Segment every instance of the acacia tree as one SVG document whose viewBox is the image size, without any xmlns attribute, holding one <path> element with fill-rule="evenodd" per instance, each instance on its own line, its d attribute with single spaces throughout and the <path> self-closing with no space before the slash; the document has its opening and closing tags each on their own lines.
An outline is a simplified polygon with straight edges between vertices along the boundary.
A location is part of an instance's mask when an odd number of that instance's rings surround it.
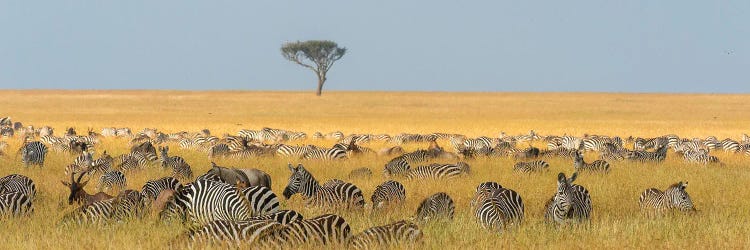
<svg viewBox="0 0 750 250">
<path fill-rule="evenodd" d="M 282 45 L 281 50 L 283 56 L 288 60 L 294 62 L 315 72 L 318 78 L 318 85 L 316 95 L 321 96 L 322 88 L 326 80 L 326 75 L 332 66 L 337 60 L 341 59 L 346 52 L 346 48 L 338 46 L 336 42 L 325 40 L 311 40 L 309 41 L 305 41 L 289 42 Z"/>
</svg>

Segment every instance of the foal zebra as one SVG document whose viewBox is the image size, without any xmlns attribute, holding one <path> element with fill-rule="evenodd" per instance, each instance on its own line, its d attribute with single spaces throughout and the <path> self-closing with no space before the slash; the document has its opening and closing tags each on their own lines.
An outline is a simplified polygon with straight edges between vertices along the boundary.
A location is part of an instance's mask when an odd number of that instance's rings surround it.
<svg viewBox="0 0 750 250">
<path fill-rule="evenodd" d="M 423 239 L 423 234 L 417 225 L 408 221 L 402 220 L 385 225 L 373 227 L 365 230 L 361 233 L 353 236 L 348 246 L 355 249 L 367 249 L 383 247 L 384 248 L 390 248 L 398 245 L 399 244 L 409 244 L 418 243 Z"/>
<path fill-rule="evenodd" d="M 378 209 L 397 204 L 400 204 L 404 202 L 406 196 L 405 189 L 402 184 L 398 182 L 393 180 L 389 180 L 377 186 L 371 197 L 372 207 L 374 209 Z"/>
<path fill-rule="evenodd" d="M 337 208 L 341 207 L 348 208 L 363 208 L 365 203 L 361 189 L 350 183 L 346 183 L 335 185 L 321 186 L 315 178 L 300 163 L 296 168 L 289 164 L 288 167 L 291 172 L 288 185 L 283 192 L 283 196 L 287 199 L 299 192 L 305 200 L 308 206 L 319 207 L 330 207 Z"/>
<path fill-rule="evenodd" d="M 575 157 L 574 164 L 574 168 L 576 172 L 598 172 L 609 173 L 609 169 L 610 167 L 609 163 L 603 160 L 596 160 L 590 163 L 585 163 L 583 156 L 580 152 L 577 152 Z"/>
<path fill-rule="evenodd" d="M 667 210 L 692 211 L 696 210 L 689 195 L 685 190 L 687 186 L 688 182 L 680 182 L 670 186 L 664 191 L 654 188 L 649 188 L 642 193 L 639 199 L 640 206 L 642 210 L 652 210 L 658 212 L 663 212 Z"/>
<path fill-rule="evenodd" d="M 455 205 L 453 200 L 447 193 L 442 192 L 431 195 L 422 201 L 417 209 L 415 217 L 417 221 L 422 222 L 426 222 L 437 219 L 447 219 L 452 220 L 454 216 L 455 210 Z"/>
<path fill-rule="evenodd" d="M 557 181 L 557 193 L 545 204 L 545 221 L 559 224 L 563 224 L 573 220 L 578 221 L 588 220 L 590 217 L 592 209 L 592 205 L 590 196 L 588 190 L 581 186 L 576 184 L 572 184 L 576 179 L 579 174 L 575 173 L 569 178 L 566 178 L 565 173 L 559 173 Z"/>
</svg>

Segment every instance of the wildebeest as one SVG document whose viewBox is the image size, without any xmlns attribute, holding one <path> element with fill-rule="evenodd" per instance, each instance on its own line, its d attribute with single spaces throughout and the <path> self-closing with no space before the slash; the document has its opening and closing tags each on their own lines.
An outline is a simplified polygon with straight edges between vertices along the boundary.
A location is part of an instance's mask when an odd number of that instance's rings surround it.
<svg viewBox="0 0 750 250">
<path fill-rule="evenodd" d="M 206 173 L 216 175 L 224 182 L 232 185 L 246 183 L 243 185 L 254 186 L 263 186 L 271 189 L 271 180 L 270 176 L 266 173 L 260 170 L 251 168 L 228 168 L 219 166 L 212 162 L 212 168 Z"/>
</svg>

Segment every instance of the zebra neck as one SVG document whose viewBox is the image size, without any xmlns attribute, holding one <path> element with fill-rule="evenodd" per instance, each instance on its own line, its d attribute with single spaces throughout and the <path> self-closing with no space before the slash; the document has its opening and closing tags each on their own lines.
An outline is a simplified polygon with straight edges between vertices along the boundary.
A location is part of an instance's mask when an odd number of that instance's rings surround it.
<svg viewBox="0 0 750 250">
<path fill-rule="evenodd" d="M 303 195 L 307 198 L 314 197 L 322 188 L 317 181 L 313 178 L 312 178 L 307 182 L 302 194 Z"/>
</svg>

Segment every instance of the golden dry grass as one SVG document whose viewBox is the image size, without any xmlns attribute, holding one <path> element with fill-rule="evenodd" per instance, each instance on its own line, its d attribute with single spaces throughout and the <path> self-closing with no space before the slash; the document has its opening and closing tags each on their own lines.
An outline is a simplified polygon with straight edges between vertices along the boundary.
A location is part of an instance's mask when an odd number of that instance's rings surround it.
<svg viewBox="0 0 750 250">
<path fill-rule="evenodd" d="M 272 92 L 91 91 L 0 91 L 0 116 L 9 116 L 26 124 L 53 126 L 59 134 L 68 126 L 76 127 L 80 133 L 91 127 L 98 131 L 103 127 L 126 126 L 138 130 L 145 127 L 154 127 L 166 132 L 191 131 L 208 128 L 216 135 L 227 133 L 234 134 L 242 128 L 259 129 L 266 126 L 307 132 L 340 130 L 345 133 L 422 133 L 441 132 L 496 136 L 501 131 L 511 134 L 527 133 L 531 128 L 542 134 L 601 134 L 627 136 L 655 136 L 672 133 L 685 137 L 704 137 L 708 135 L 738 139 L 744 133 L 750 132 L 750 104 L 747 95 L 696 95 L 553 93 L 454 93 L 328 92 L 319 98 L 310 93 Z M 412 216 L 420 201 L 430 194 L 442 191 L 449 193 L 457 203 L 457 217 L 452 223 L 426 225 L 423 248 L 626 248 L 747 248 L 750 244 L 750 194 L 747 190 L 749 157 L 718 152 L 717 156 L 728 165 L 724 167 L 685 164 L 671 153 L 664 164 L 614 163 L 610 175 L 582 175 L 577 182 L 590 190 L 595 208 L 589 225 L 561 229 L 547 226 L 542 221 L 543 203 L 554 193 L 556 173 L 561 172 L 572 173 L 572 162 L 552 159 L 549 173 L 524 175 L 512 172 L 513 159 L 471 159 L 472 176 L 452 181 L 403 181 L 407 191 L 407 205 L 385 216 L 373 216 L 369 214 L 343 213 L 355 233 L 369 227 Z M 19 146 L 19 141 L 10 139 L 7 151 L 11 156 L 0 158 L 0 176 L 19 172 L 36 180 L 39 194 L 34 216 L 0 221 L 1 248 L 14 248 L 159 249 L 184 230 L 174 225 L 163 225 L 150 219 L 113 225 L 65 228 L 56 225 L 64 213 L 72 209 L 67 203 L 67 190 L 61 183 L 64 168 L 74 157 L 50 152 L 45 168 L 25 169 L 12 155 Z M 520 192 L 526 205 L 526 220 L 518 229 L 499 235 L 480 229 L 469 210 L 469 201 L 477 184 L 490 179 Z M 678 181 L 689 181 L 688 190 L 701 213 L 693 216 L 671 216 L 655 219 L 646 218 L 639 213 L 637 198 L 644 189 L 654 187 L 662 189 Z M 387 158 L 365 157 L 334 163 L 300 161 L 322 182 L 331 178 L 347 179 L 348 172 L 357 167 L 369 167 L 376 173 L 372 178 L 349 180 L 361 188 L 368 200 L 375 187 L 386 179 L 379 174 Z M 268 158 L 237 161 L 220 159 L 219 165 L 260 168 L 272 175 L 274 191 L 280 195 L 288 179 L 287 159 Z M 174 145 L 172 152 L 187 159 L 196 173 L 204 173 L 210 165 L 205 153 L 181 149 Z M 143 182 L 169 174 L 158 167 L 127 175 L 129 188 L 140 189 Z M 115 156 L 126 151 L 126 140 L 106 138 L 96 152 L 108 151 Z M 322 212 L 303 208 L 299 196 L 281 203 L 284 208 L 295 209 L 310 217 Z M 330 146 L 334 142 L 309 140 L 304 142 Z M 408 145 L 406 149 L 411 150 L 427 145 Z M 590 152 L 586 157 L 589 161 L 597 157 Z M 372 144 L 373 149 L 383 144 Z"/>
</svg>

